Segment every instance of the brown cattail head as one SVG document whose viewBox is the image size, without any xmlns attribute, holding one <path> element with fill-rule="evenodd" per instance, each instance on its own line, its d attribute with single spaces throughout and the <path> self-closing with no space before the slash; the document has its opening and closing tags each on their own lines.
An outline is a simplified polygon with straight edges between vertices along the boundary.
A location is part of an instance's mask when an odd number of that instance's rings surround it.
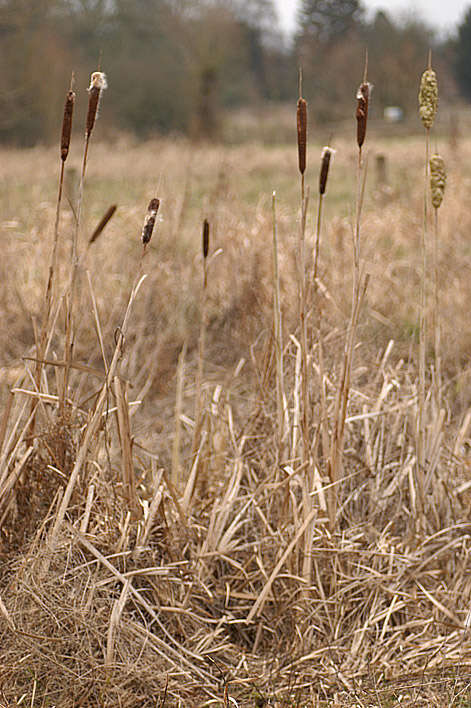
<svg viewBox="0 0 471 708">
<path fill-rule="evenodd" d="M 89 240 L 89 245 L 93 244 L 101 234 L 108 223 L 113 216 L 117 208 L 117 205 L 111 205 L 106 212 L 96 227 L 92 235 Z"/>
<path fill-rule="evenodd" d="M 298 151 L 298 160 L 299 170 L 301 174 L 304 174 L 306 167 L 306 155 L 307 133 L 307 104 L 304 98 L 300 97 L 297 104 L 297 129 Z"/>
<path fill-rule="evenodd" d="M 422 74 L 419 92 L 419 113 L 424 127 L 428 130 L 433 126 L 438 104 L 438 84 L 436 75 L 433 69 L 429 68 Z"/>
<path fill-rule="evenodd" d="M 430 159 L 430 179 L 432 204 L 435 209 L 438 209 L 441 205 L 444 195 L 446 183 L 446 173 L 444 159 L 438 154 L 433 154 Z"/>
<path fill-rule="evenodd" d="M 63 162 L 67 159 L 70 143 L 72 127 L 72 123 L 75 100 L 75 93 L 70 89 L 67 94 L 65 103 L 61 137 L 61 158 Z"/>
<path fill-rule="evenodd" d="M 329 170 L 331 159 L 335 152 L 333 149 L 326 145 L 323 149 L 321 156 L 321 166 L 319 180 L 319 192 L 322 196 L 325 194 Z"/>
<path fill-rule="evenodd" d="M 148 207 L 147 214 L 145 218 L 142 233 L 142 242 L 144 245 L 144 247 L 150 242 L 156 219 L 157 214 L 160 204 L 160 200 L 157 198 L 153 198 L 150 202 Z"/>
<path fill-rule="evenodd" d="M 203 257 L 206 259 L 208 255 L 209 251 L 209 236 L 210 228 L 208 220 L 205 218 L 203 223 L 202 242 Z"/>
<path fill-rule="evenodd" d="M 363 82 L 359 87 L 356 95 L 357 101 L 356 117 L 357 121 L 357 143 L 360 150 L 365 140 L 368 116 L 369 101 L 372 88 L 371 84 L 367 82 Z"/>
<path fill-rule="evenodd" d="M 93 73 L 92 72 L 90 85 L 88 89 L 89 95 L 88 111 L 86 121 L 86 137 L 89 138 L 93 130 L 98 110 L 100 98 L 102 90 L 107 89 L 107 83 L 105 74 L 98 71 Z"/>
</svg>

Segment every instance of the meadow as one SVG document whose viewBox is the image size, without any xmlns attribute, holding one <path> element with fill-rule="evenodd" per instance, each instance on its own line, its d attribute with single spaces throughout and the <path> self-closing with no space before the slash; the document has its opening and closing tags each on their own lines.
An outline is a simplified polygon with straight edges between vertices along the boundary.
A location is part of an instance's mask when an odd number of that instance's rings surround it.
<svg viewBox="0 0 471 708">
<path fill-rule="evenodd" d="M 124 137 L 105 142 L 106 96 L 81 185 L 83 138 L 74 135 L 65 167 L 64 194 L 57 212 L 60 155 L 57 147 L 0 151 L 0 232 L 2 240 L 0 307 L 0 706 L 310 706 L 471 705 L 470 445 L 471 393 L 469 306 L 471 291 L 470 141 L 440 125 L 431 145 L 444 157 L 448 175 L 443 204 L 435 211 L 424 176 L 425 142 L 419 119 L 412 136 L 384 134 L 379 122 L 368 132 L 359 171 L 354 121 L 333 140 L 333 155 L 320 220 L 318 187 L 323 139 L 310 129 L 302 207 L 294 109 L 290 144 L 215 145 L 168 138 L 140 144 Z M 140 236 L 150 199 L 161 200 L 151 241 L 144 249 Z M 111 204 L 118 209 L 92 242 L 92 233 Z M 58 252 L 46 304 L 57 213 Z M 201 246 L 204 219 L 209 223 L 209 244 Z M 316 235 L 319 239 L 316 278 L 312 277 Z"/>
</svg>

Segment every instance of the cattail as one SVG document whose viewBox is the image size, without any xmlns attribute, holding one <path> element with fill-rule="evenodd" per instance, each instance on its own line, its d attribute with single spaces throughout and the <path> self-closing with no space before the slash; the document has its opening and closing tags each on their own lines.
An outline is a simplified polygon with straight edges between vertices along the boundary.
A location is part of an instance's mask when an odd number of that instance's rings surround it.
<svg viewBox="0 0 471 708">
<path fill-rule="evenodd" d="M 92 72 L 90 85 L 88 89 L 89 95 L 89 101 L 86 122 L 86 137 L 89 138 L 93 130 L 93 129 L 97 115 L 100 98 L 102 90 L 107 89 L 107 82 L 105 74 L 98 71 L 93 73 Z"/>
<path fill-rule="evenodd" d="M 319 180 L 319 191 L 320 195 L 325 195 L 330 163 L 331 159 L 335 152 L 333 149 L 326 145 L 323 149 L 321 156 L 321 166 Z"/>
<path fill-rule="evenodd" d="M 68 155 L 71 137 L 73 112 L 75 101 L 75 93 L 71 90 L 69 90 L 66 97 L 62 127 L 61 142 L 61 158 L 64 163 Z"/>
<path fill-rule="evenodd" d="M 372 86 L 369 82 L 364 81 L 359 87 L 356 95 L 357 101 L 356 117 L 357 121 L 357 143 L 360 150 L 365 140 L 367 126 L 369 102 Z"/>
<path fill-rule="evenodd" d="M 203 256 L 205 260 L 208 256 L 209 250 L 209 233 L 210 229 L 208 220 L 205 217 L 203 224 L 202 242 Z"/>
<path fill-rule="evenodd" d="M 304 98 L 300 97 L 297 104 L 297 127 L 298 149 L 298 158 L 299 170 L 302 175 L 304 174 L 306 167 L 306 155 L 307 133 L 307 104 Z"/>
<path fill-rule="evenodd" d="M 93 244 L 101 234 L 108 223 L 113 216 L 117 208 L 117 205 L 111 205 L 106 212 L 96 227 L 92 235 L 89 240 L 89 245 Z"/>
<path fill-rule="evenodd" d="M 432 204 L 435 209 L 439 208 L 442 202 L 446 184 L 446 173 L 444 160 L 440 155 L 434 154 L 430 159 L 430 171 L 431 177 L 430 179 Z"/>
<path fill-rule="evenodd" d="M 424 127 L 428 130 L 432 127 L 437 110 L 438 100 L 438 84 L 435 72 L 430 67 L 422 74 L 419 92 L 419 111 Z"/>
<path fill-rule="evenodd" d="M 150 242 L 156 219 L 157 214 L 160 204 L 160 200 L 157 198 L 153 198 L 150 202 L 148 207 L 147 214 L 145 218 L 142 233 L 142 242 L 144 245 L 144 247 Z"/>
</svg>

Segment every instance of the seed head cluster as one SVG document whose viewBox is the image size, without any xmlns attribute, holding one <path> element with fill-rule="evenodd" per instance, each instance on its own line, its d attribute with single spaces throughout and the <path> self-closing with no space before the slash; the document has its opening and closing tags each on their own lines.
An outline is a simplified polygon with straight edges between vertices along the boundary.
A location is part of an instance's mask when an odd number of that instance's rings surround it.
<svg viewBox="0 0 471 708">
<path fill-rule="evenodd" d="M 419 112 L 423 125 L 428 131 L 433 125 L 437 110 L 438 102 L 438 84 L 436 75 L 433 69 L 428 69 L 422 74 L 419 92 Z"/>
<path fill-rule="evenodd" d="M 446 173 L 444 159 L 438 154 L 434 154 L 430 159 L 430 173 L 431 175 L 430 180 L 432 204 L 435 209 L 438 209 L 441 205 L 444 195 L 446 183 Z"/>
</svg>

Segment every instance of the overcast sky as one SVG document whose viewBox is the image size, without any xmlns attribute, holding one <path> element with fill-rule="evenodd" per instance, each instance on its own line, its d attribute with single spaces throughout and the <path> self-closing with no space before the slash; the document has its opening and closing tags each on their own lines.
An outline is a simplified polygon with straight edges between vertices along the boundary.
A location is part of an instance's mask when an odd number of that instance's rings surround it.
<svg viewBox="0 0 471 708">
<path fill-rule="evenodd" d="M 363 4 L 370 10 L 384 9 L 393 14 L 414 11 L 442 32 L 450 33 L 461 20 L 465 12 L 471 5 L 471 0 L 363 0 Z M 294 29 L 296 10 L 299 0 L 274 0 L 277 8 L 283 28 L 289 31 Z"/>
</svg>

